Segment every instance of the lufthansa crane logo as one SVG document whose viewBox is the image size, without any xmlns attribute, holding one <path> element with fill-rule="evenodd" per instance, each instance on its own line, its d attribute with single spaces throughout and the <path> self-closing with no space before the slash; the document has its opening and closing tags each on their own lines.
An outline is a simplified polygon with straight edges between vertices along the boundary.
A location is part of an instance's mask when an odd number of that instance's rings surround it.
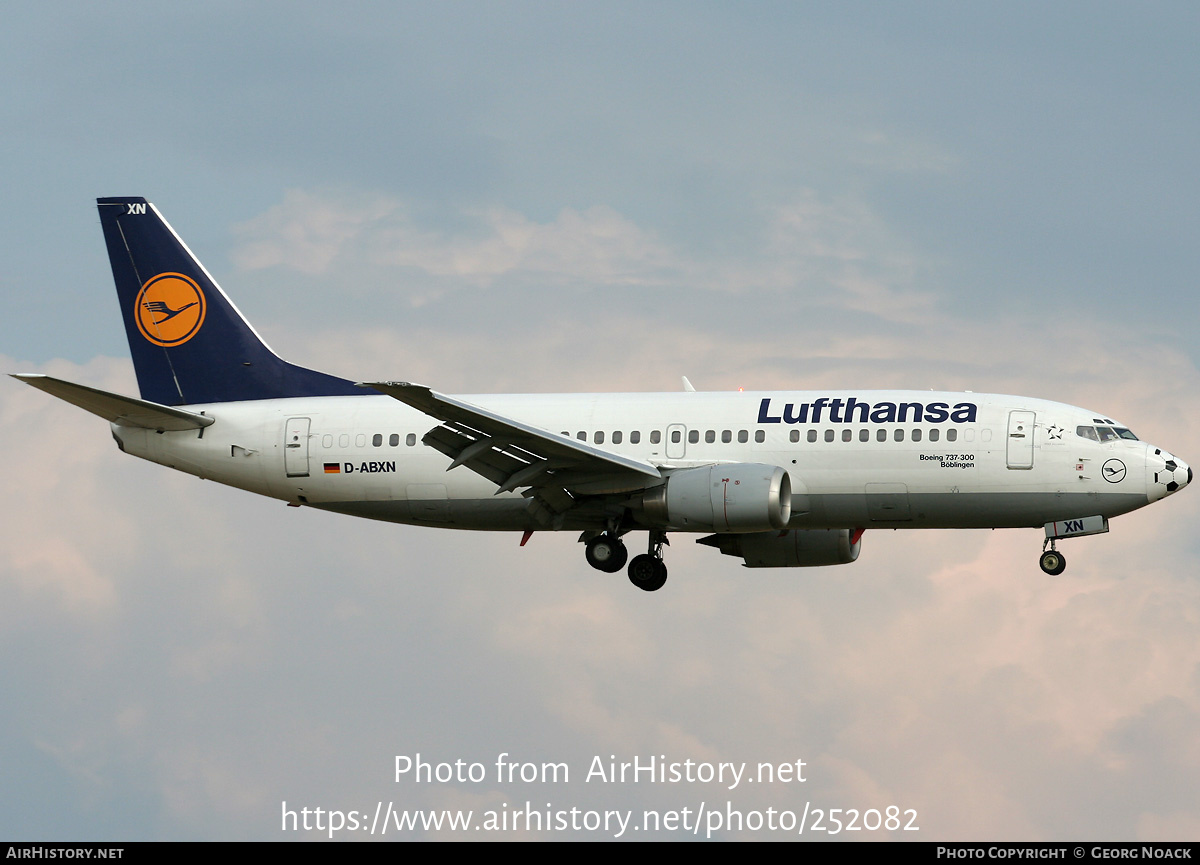
<svg viewBox="0 0 1200 865">
<path fill-rule="evenodd" d="M 1117 483 L 1124 479 L 1126 472 L 1126 466 L 1121 460 L 1113 458 L 1107 461 L 1103 464 L 1102 471 L 1102 475 L 1106 481 L 1113 483 Z"/>
<path fill-rule="evenodd" d="M 162 273 L 148 280 L 142 287 L 135 302 L 134 316 L 141 334 L 149 341 L 157 345 L 167 347 L 177 346 L 187 342 L 199 331 L 205 319 L 206 303 L 204 295 L 197 283 L 191 278 L 179 273 Z"/>
</svg>

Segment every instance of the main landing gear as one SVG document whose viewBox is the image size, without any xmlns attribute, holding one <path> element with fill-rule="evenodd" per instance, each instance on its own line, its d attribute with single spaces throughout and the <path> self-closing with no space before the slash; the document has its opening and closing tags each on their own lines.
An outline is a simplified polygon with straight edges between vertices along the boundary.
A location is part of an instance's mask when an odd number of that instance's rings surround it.
<svg viewBox="0 0 1200 865">
<path fill-rule="evenodd" d="M 627 547 L 616 535 L 605 533 L 592 538 L 587 542 L 585 550 L 585 557 L 589 565 L 599 570 L 609 573 L 614 573 L 619 571 L 624 567 L 628 557 Z"/>
<path fill-rule="evenodd" d="M 648 551 L 629 560 L 628 575 L 631 582 L 643 591 L 656 591 L 664 585 L 667 579 L 667 569 L 662 559 L 662 547 L 668 543 L 665 531 L 654 530 L 649 533 Z M 590 566 L 607 573 L 616 573 L 624 567 L 628 558 L 628 552 L 624 543 L 614 533 L 606 532 L 586 541 L 585 558 Z"/>
<path fill-rule="evenodd" d="M 631 582 L 640 589 L 650 592 L 658 590 L 665 584 L 668 574 L 666 566 L 662 559 L 662 547 L 667 543 L 665 531 L 653 530 L 649 532 L 648 553 L 637 556 L 631 561 L 628 570 L 628 575 Z"/>
<path fill-rule="evenodd" d="M 1048 539 L 1044 542 L 1043 549 L 1039 564 L 1042 570 L 1048 575 L 1055 576 L 1062 574 L 1066 568 L 1066 560 L 1064 556 L 1055 549 L 1055 541 L 1052 539 Z M 1048 544 L 1050 549 L 1045 549 Z"/>
</svg>

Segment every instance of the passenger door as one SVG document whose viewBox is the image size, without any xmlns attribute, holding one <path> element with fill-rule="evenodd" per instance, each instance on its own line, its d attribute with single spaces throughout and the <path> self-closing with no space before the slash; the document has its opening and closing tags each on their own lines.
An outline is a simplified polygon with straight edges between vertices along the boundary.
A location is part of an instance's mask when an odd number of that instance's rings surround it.
<svg viewBox="0 0 1200 865">
<path fill-rule="evenodd" d="M 309 442 L 310 418 L 304 417 L 288 418 L 285 427 L 284 458 L 286 476 L 290 478 L 295 477 L 309 477 Z"/>
<path fill-rule="evenodd" d="M 1035 413 L 1030 411 L 1015 411 L 1010 411 L 1008 426 L 1007 451 L 1007 465 L 1008 469 L 1028 470 L 1033 468 L 1034 456 L 1034 431 Z"/>
</svg>

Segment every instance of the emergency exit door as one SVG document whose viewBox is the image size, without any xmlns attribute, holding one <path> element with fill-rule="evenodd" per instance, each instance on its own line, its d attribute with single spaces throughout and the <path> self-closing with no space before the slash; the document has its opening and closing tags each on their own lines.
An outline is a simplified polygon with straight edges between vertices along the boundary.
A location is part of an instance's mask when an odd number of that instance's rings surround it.
<svg viewBox="0 0 1200 865">
<path fill-rule="evenodd" d="M 685 457 L 686 451 L 686 445 L 687 427 L 683 424 L 672 424 L 667 427 L 666 434 L 666 455 L 668 459 L 681 459 Z"/>
</svg>

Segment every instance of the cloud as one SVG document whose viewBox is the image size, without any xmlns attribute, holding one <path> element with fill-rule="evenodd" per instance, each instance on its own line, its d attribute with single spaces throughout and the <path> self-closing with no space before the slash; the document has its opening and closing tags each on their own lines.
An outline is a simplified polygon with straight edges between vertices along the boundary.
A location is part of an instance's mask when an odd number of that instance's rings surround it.
<svg viewBox="0 0 1200 865">
<path fill-rule="evenodd" d="M 462 214 L 471 224 L 470 234 L 450 235 L 418 227 L 401 202 L 382 198 L 291 190 L 282 201 L 258 217 L 234 228 L 240 242 L 233 261 L 244 272 L 279 266 L 309 274 L 331 274 L 338 266 L 365 264 L 402 273 L 408 268 L 470 286 L 486 286 L 502 275 L 514 273 L 569 282 L 586 281 L 607 284 L 652 284 L 654 272 L 678 268 L 678 262 L 658 241 L 610 208 L 598 205 L 582 211 L 566 208 L 550 223 L 538 223 L 508 208 L 496 207 Z"/>
<path fill-rule="evenodd" d="M 324 277 L 330 288 L 360 298 L 397 285 L 415 284 L 409 301 L 418 307 L 445 293 L 484 288 L 550 286 L 555 291 L 680 288 L 725 294 L 794 293 L 817 305 L 909 319 L 930 302 L 929 295 L 911 289 L 916 267 L 912 256 L 863 201 L 849 196 L 828 202 L 812 190 L 803 190 L 789 203 L 769 208 L 758 244 L 731 259 L 689 254 L 610 207 L 599 204 L 582 210 L 565 208 L 549 222 L 540 222 L 509 208 L 494 206 L 457 214 L 458 230 L 435 231 L 418 226 L 405 203 L 397 200 L 332 191 L 293 190 L 263 214 L 234 228 L 238 243 L 232 260 L 246 275 L 274 269 Z"/>
<path fill-rule="evenodd" d="M 128 542 L 136 532 L 132 523 L 117 516 L 101 529 L 91 517 L 102 500 L 104 480 L 114 480 L 112 473 L 96 477 L 95 470 L 110 445 L 102 434 L 88 438 L 79 434 L 89 426 L 75 409 L 53 400 L 48 404 L 41 393 L 9 379 L 0 410 L 0 420 L 13 454 L 8 466 L 10 488 L 22 491 L 22 504 L 5 515 L 6 530 L 0 534 L 0 559 L 8 592 L 18 592 L 28 603 L 44 603 L 86 618 L 111 613 L 116 596 L 114 579 L 106 566 L 120 563 L 122 556 L 107 560 L 96 557 L 95 550 L 118 538 Z M 100 387 L 128 390 L 132 371 L 129 363 L 99 358 L 81 369 L 59 361 L 43 367 L 49 375 L 81 376 Z M 58 529 L 47 536 L 40 521 L 52 512 Z M 103 422 L 93 422 L 93 431 L 103 431 Z M 14 362 L 7 359 L 7 369 L 15 368 Z"/>
<path fill-rule="evenodd" d="M 285 195 L 284 201 L 252 220 L 234 227 L 241 241 L 233 257 L 236 265 L 247 272 L 272 267 L 282 267 L 308 274 L 326 273 L 359 235 L 363 228 L 394 213 L 396 205 L 379 196 L 358 195 L 335 202 L 322 201 L 312 194 L 290 189 Z"/>
</svg>

